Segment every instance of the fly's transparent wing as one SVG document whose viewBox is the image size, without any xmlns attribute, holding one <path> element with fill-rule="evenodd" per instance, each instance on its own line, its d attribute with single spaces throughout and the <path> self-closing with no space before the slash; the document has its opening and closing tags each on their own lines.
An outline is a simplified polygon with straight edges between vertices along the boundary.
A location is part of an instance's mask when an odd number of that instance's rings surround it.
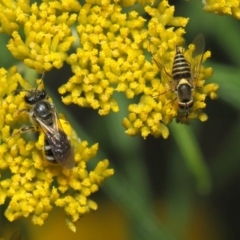
<svg viewBox="0 0 240 240">
<path fill-rule="evenodd" d="M 200 32 L 194 39 L 192 43 L 195 47 L 195 49 L 192 56 L 191 63 L 192 84 L 194 86 L 199 76 L 201 68 L 202 60 L 203 62 L 203 57 L 205 46 L 205 39 L 203 34 L 201 33 Z"/>
<path fill-rule="evenodd" d="M 162 80 L 168 84 L 169 88 L 173 91 L 175 90 L 174 88 L 171 74 L 167 71 L 162 60 L 161 62 L 161 59 L 158 59 L 158 60 L 153 56 L 152 55 L 152 59 L 155 63 L 159 69 L 161 73 Z"/>
</svg>

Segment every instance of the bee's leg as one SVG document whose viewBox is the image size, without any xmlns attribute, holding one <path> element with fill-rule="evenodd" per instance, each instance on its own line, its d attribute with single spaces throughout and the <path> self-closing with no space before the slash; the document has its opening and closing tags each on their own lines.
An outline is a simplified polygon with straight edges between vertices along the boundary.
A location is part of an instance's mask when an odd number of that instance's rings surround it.
<svg viewBox="0 0 240 240">
<path fill-rule="evenodd" d="M 11 92 L 15 95 L 21 92 L 23 90 L 21 89 L 16 89 Z"/>
<path fill-rule="evenodd" d="M 54 104 L 52 103 L 50 103 L 52 109 L 55 110 L 56 110 L 56 108 Z"/>
<path fill-rule="evenodd" d="M 189 106 L 186 104 L 184 108 L 185 113 L 185 117 L 187 120 L 189 113 Z"/>
<path fill-rule="evenodd" d="M 18 131 L 11 135 L 6 141 L 7 142 L 12 138 L 18 134 L 20 134 L 24 133 L 28 131 L 37 131 L 35 127 L 33 126 L 24 126 L 26 127 L 21 127 Z"/>
<path fill-rule="evenodd" d="M 35 127 L 33 126 L 24 126 L 26 127 L 22 127 L 15 133 L 14 134 L 14 135 L 20 133 L 20 134 L 24 133 L 28 131 L 36 131 Z"/>
</svg>

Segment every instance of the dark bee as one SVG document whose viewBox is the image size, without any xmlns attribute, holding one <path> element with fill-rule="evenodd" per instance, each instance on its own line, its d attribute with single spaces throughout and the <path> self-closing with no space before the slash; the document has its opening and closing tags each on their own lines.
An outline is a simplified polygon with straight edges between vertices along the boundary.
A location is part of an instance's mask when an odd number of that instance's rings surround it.
<svg viewBox="0 0 240 240">
<path fill-rule="evenodd" d="M 199 76 L 200 72 L 201 64 L 203 59 L 203 55 L 205 44 L 205 42 L 203 34 L 197 35 L 192 44 L 196 46 L 190 63 L 185 59 L 178 46 L 176 48 L 176 54 L 174 58 L 172 69 L 172 73 L 170 75 L 165 69 L 163 64 L 159 63 L 153 56 L 154 61 L 161 71 L 163 77 L 166 81 L 170 87 L 172 91 L 176 92 L 177 96 L 178 102 L 179 107 L 184 110 L 186 119 L 189 113 L 189 109 L 193 106 L 193 101 L 192 92 L 196 86 L 196 82 Z"/>
<path fill-rule="evenodd" d="M 28 109 L 22 109 L 18 112 L 28 112 L 31 120 L 34 126 L 24 127 L 20 128 L 18 132 L 23 133 L 30 130 L 39 131 L 43 131 L 45 137 L 44 152 L 46 159 L 52 163 L 59 163 L 64 167 L 70 169 L 74 168 L 74 153 L 70 141 L 68 137 L 63 130 L 59 121 L 54 104 L 50 103 L 47 99 L 48 98 L 45 90 L 37 90 L 38 86 L 34 89 L 29 91 L 27 90 L 22 90 L 27 92 L 24 98 L 25 102 L 31 107 Z"/>
</svg>

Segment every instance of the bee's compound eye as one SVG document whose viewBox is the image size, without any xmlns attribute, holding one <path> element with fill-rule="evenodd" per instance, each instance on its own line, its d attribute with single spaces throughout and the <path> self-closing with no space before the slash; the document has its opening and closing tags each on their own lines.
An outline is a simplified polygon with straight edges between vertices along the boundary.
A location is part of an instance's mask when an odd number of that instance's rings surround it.
<svg viewBox="0 0 240 240">
<path fill-rule="evenodd" d="M 28 104 L 32 104 L 32 98 L 31 94 L 26 94 L 24 97 L 24 101 Z"/>
<path fill-rule="evenodd" d="M 40 94 L 39 98 L 41 98 L 41 100 L 45 99 L 46 97 L 46 91 L 45 90 L 41 90 L 39 96 Z"/>
</svg>

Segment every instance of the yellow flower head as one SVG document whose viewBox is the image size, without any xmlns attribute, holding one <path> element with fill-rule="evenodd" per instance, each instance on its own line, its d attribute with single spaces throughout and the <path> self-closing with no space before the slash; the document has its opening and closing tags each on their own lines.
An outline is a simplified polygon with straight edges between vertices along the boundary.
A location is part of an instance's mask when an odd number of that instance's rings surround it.
<svg viewBox="0 0 240 240">
<path fill-rule="evenodd" d="M 240 19 L 240 1 L 238 0 L 204 0 L 203 2 L 204 6 L 204 10 L 208 12 L 213 12 L 222 15 L 233 15 L 235 18 Z"/>
<path fill-rule="evenodd" d="M 75 167 L 70 170 L 58 164 L 52 164 L 46 161 L 43 150 L 45 143 L 45 134 L 35 125 L 36 133 L 26 132 L 25 137 L 16 133 L 20 127 L 27 125 L 31 126 L 29 115 L 26 111 L 20 111 L 18 110 L 31 108 L 24 102 L 25 91 L 13 94 L 16 89 L 32 90 L 25 80 L 17 72 L 17 68 L 13 67 L 7 72 L 4 68 L 0 69 L 0 81 L 2 86 L 0 90 L 1 106 L 0 110 L 1 114 L 0 127 L 1 136 L 0 155 L 0 192 L 1 190 L 0 202 L 1 206 L 8 198 L 10 201 L 4 215 L 11 221 L 23 216 L 31 218 L 34 224 L 42 225 L 50 212 L 54 206 L 62 207 L 67 217 L 68 226 L 75 231 L 74 224 L 79 218 L 89 211 L 97 209 L 97 204 L 89 198 L 92 193 L 96 192 L 101 184 L 105 179 L 113 174 L 113 169 L 108 169 L 109 162 L 106 159 L 98 163 L 94 170 L 89 172 L 86 168 L 87 162 L 96 155 L 98 148 L 98 143 L 88 148 L 88 143 L 79 139 L 69 123 L 61 116 L 60 123 L 65 133 L 69 138 L 74 150 L 74 155 Z M 38 134 L 37 140 L 33 139 Z"/>
<path fill-rule="evenodd" d="M 7 1 L 1 1 L 0 8 L 0 21 L 1 25 L 0 30 L 1 33 L 4 32 L 10 35 L 11 34 L 19 29 L 23 22 L 26 21 L 26 17 L 30 10 L 29 0 L 20 0 L 18 1 L 11 0 Z"/>
<path fill-rule="evenodd" d="M 125 92 L 128 98 L 132 98 L 135 94 L 140 92 L 142 88 L 138 82 L 141 72 L 141 68 L 145 63 L 145 57 L 141 48 L 142 41 L 147 38 L 147 32 L 143 27 L 146 20 L 139 16 L 137 12 L 133 11 L 127 14 L 122 13 L 122 8 L 118 4 L 102 5 L 97 5 L 85 4 L 81 9 L 79 13 L 77 31 L 81 45 L 76 51 L 67 58 L 67 62 L 71 65 L 72 71 L 74 74 L 70 79 L 68 83 L 59 88 L 59 93 L 64 94 L 63 101 L 66 104 L 74 103 L 86 107 L 91 107 L 95 109 L 99 109 L 99 114 L 104 115 L 108 114 L 111 110 L 115 112 L 119 110 L 118 104 L 112 96 L 115 90 Z"/>
<path fill-rule="evenodd" d="M 47 3 L 41 3 L 39 6 L 35 3 L 31 5 L 30 12 L 28 13 L 21 11 L 17 11 L 17 20 L 23 24 L 25 38 L 22 37 L 17 30 L 12 33 L 12 39 L 9 41 L 8 48 L 16 59 L 23 61 L 28 67 L 36 69 L 40 73 L 51 70 L 53 67 L 57 68 L 61 68 L 67 57 L 67 52 L 70 48 L 73 42 L 76 40 L 71 31 L 71 25 L 75 22 L 77 15 L 73 13 L 71 14 L 65 10 L 66 4 L 61 6 L 58 2 L 51 2 Z M 78 9 L 80 7 L 76 4 L 72 6 L 77 5 L 75 8 Z M 59 15 L 59 6 L 62 11 Z"/>
</svg>

